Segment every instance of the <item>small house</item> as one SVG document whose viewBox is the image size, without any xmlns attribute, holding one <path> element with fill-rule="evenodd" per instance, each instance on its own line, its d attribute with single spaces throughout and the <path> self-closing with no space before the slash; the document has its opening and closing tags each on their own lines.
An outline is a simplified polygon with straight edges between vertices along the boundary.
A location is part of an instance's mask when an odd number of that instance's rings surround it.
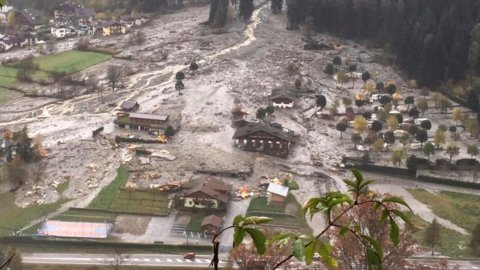
<svg viewBox="0 0 480 270">
<path fill-rule="evenodd" d="M 96 12 L 94 8 L 77 7 L 76 9 L 75 7 L 75 17 L 77 21 L 78 24 L 82 25 L 86 25 L 92 23 L 96 15 Z"/>
<path fill-rule="evenodd" d="M 130 101 L 124 101 L 121 105 L 121 110 L 123 111 L 130 112 L 137 111 L 139 109 L 139 105 L 138 102 Z"/>
<path fill-rule="evenodd" d="M 280 184 L 270 183 L 267 189 L 267 196 L 268 200 L 267 200 L 269 205 L 272 204 L 283 204 L 288 196 L 289 188 Z"/>
<path fill-rule="evenodd" d="M 121 128 L 125 128 L 143 130 L 147 130 L 147 131 L 165 128 L 166 123 L 168 122 L 169 116 L 137 113 L 122 113 L 117 116 L 117 119 L 113 122 Z"/>
<path fill-rule="evenodd" d="M 246 117 L 248 114 L 249 113 L 240 108 L 236 108 L 231 111 L 232 115 L 232 120 L 233 126 L 239 128 L 244 126 L 248 124 L 249 123 L 246 119 Z"/>
<path fill-rule="evenodd" d="M 192 180 L 183 185 L 182 187 L 184 190 L 181 195 L 180 198 L 183 202 L 182 206 L 188 208 L 207 208 L 216 209 L 224 207 L 228 203 L 231 186 L 227 184 L 221 180 L 213 177 L 205 177 L 193 180 Z"/>
<path fill-rule="evenodd" d="M 204 217 L 203 221 L 202 219 L 201 227 L 206 234 L 215 234 L 219 232 L 223 223 L 223 218 L 215 215 L 210 215 L 205 217 Z"/>
<path fill-rule="evenodd" d="M 127 27 L 119 22 L 114 21 L 112 22 L 108 22 L 104 24 L 102 28 L 103 34 L 103 36 L 108 36 L 115 35 L 126 34 L 127 32 Z"/>
<path fill-rule="evenodd" d="M 37 30 L 43 27 L 44 25 L 44 18 L 40 12 L 36 10 L 28 10 L 26 9 L 16 13 L 16 20 L 21 23 L 18 24 L 26 26 L 29 29 L 33 29 Z"/>
<path fill-rule="evenodd" d="M 246 151 L 259 152 L 269 155 L 276 156 L 284 158 L 288 156 L 289 150 L 293 141 L 294 132 L 279 125 L 281 124 L 274 123 L 259 122 L 261 123 L 249 123 L 243 127 L 237 129 L 233 137 L 235 146 Z"/>
<path fill-rule="evenodd" d="M 271 102 L 272 100 L 272 105 L 277 108 L 293 108 L 296 97 L 293 91 L 287 89 L 281 88 L 277 89 L 273 89 L 270 98 Z"/>
</svg>

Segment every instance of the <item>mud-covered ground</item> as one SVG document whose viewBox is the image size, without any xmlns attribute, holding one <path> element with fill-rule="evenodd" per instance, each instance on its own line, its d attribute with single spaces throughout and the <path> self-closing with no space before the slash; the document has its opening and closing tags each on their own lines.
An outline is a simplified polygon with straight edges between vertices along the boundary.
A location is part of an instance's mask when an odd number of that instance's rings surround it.
<svg viewBox="0 0 480 270">
<path fill-rule="evenodd" d="M 359 70 L 368 70 L 377 80 L 394 80 L 402 87 L 403 95 L 412 92 L 392 68 L 374 62 L 374 52 L 360 45 L 317 34 L 316 39 L 325 43 L 342 44 L 342 49 L 325 51 L 303 51 L 302 34 L 298 31 L 286 31 L 286 14 L 272 15 L 267 5 L 258 7 L 249 23 L 234 20 L 224 29 L 216 31 L 199 24 L 208 18 L 208 7 L 188 7 L 175 13 L 160 16 L 143 29 L 147 37 L 147 43 L 134 46 L 126 45 L 127 35 L 95 41 L 101 44 L 110 44 L 122 50 L 122 55 L 131 55 L 131 60 L 114 59 L 83 71 L 82 76 L 94 74 L 101 79 L 109 65 L 120 64 L 135 70 L 135 74 L 129 77 L 125 88 L 113 92 L 95 93 L 64 101 L 49 99 L 24 99 L 1 107 L 0 128 L 17 129 L 26 124 L 32 134 L 42 134 L 49 153 L 41 184 L 44 188 L 40 194 L 26 196 L 32 185 L 26 185 L 17 191 L 17 205 L 25 206 L 31 203 L 56 201 L 59 197 L 52 183 L 61 183 L 68 180 L 69 184 L 63 195 L 72 200 L 68 206 L 86 206 L 102 188 L 112 181 L 119 164 L 125 159 L 126 145 L 115 146 L 112 140 L 117 134 L 138 134 L 145 137 L 150 135 L 128 130 L 120 130 L 113 125 L 116 109 L 107 105 L 112 102 L 118 104 L 125 100 L 137 100 L 140 104 L 140 112 L 170 115 L 172 124 L 181 128 L 166 145 L 146 145 L 147 150 L 165 150 L 177 157 L 173 162 L 151 157 L 150 164 L 140 166 L 138 157 L 127 158 L 130 167 L 145 169 L 144 175 L 135 175 L 130 179 L 139 186 L 146 187 L 174 181 L 185 181 L 198 171 L 234 171 L 253 170 L 252 176 L 242 179 L 228 179 L 235 185 L 254 184 L 261 176 L 276 176 L 282 171 L 292 172 L 301 189 L 294 192 L 300 202 L 333 188 L 342 189 L 345 173 L 332 168 L 341 161 L 342 155 L 351 151 L 352 146 L 347 135 L 341 141 L 334 122 L 314 117 L 308 120 L 302 112 L 314 105 L 314 94 L 326 94 L 328 105 L 335 98 L 350 96 L 357 90 L 344 91 L 336 89 L 334 81 L 322 71 L 336 54 L 357 63 Z M 250 113 L 249 118 L 253 119 L 258 108 L 269 105 L 268 97 L 273 87 L 293 84 L 299 75 L 303 80 L 302 95 L 294 110 L 277 110 L 269 119 L 295 131 L 297 139 L 287 160 L 241 151 L 233 147 L 230 110 L 239 105 Z M 185 88 L 180 96 L 174 88 L 174 74 L 183 69 L 188 77 L 184 80 Z M 193 59 L 201 66 L 195 74 L 191 74 L 186 67 Z M 96 141 L 91 138 L 91 132 L 102 125 L 106 129 Z M 145 175 L 158 172 L 159 178 L 146 180 Z M 317 172 L 329 174 L 330 179 L 318 177 Z M 288 65 L 298 67 L 298 72 L 289 72 Z M 165 53 L 169 55 L 165 60 L 161 55 Z"/>
</svg>

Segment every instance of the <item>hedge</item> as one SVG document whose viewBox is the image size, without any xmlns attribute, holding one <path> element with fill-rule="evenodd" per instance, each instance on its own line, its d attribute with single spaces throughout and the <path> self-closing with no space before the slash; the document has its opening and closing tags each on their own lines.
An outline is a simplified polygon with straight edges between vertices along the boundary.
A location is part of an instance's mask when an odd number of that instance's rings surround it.
<svg viewBox="0 0 480 270">
<path fill-rule="evenodd" d="M 420 181 L 431 183 L 448 185 L 453 186 L 459 187 L 470 188 L 480 189 L 480 183 L 468 182 L 459 181 L 451 179 L 445 178 L 434 177 L 432 176 L 421 175 L 416 178 Z"/>
<path fill-rule="evenodd" d="M 160 144 L 163 143 L 158 140 L 153 140 L 137 138 L 128 138 L 117 136 L 115 138 L 115 142 L 118 143 L 126 142 L 129 143 L 156 143 Z"/>
<path fill-rule="evenodd" d="M 181 254 L 185 252 L 200 252 L 206 254 L 210 254 L 212 249 L 210 245 L 206 246 L 200 245 L 176 245 L 156 243 L 156 244 L 127 243 L 119 242 L 114 242 L 110 240 L 78 239 L 62 239 L 49 237 L 29 236 L 9 236 L 0 238 L 0 246 L 20 246 L 32 247 L 38 250 L 47 251 L 44 249 L 61 250 L 67 249 L 82 250 L 94 250 L 100 252 L 110 252 L 114 249 L 124 250 L 130 252 L 137 251 L 158 253 L 159 252 L 176 254 L 175 253 Z"/>
</svg>

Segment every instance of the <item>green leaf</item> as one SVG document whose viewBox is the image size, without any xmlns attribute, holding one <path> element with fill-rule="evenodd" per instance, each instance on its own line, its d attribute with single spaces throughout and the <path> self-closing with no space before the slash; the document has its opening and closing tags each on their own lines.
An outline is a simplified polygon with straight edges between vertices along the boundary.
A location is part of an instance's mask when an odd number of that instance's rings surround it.
<svg viewBox="0 0 480 270">
<path fill-rule="evenodd" d="M 344 235 L 352 230 L 355 231 L 357 231 L 357 225 L 350 223 L 349 224 L 343 225 L 340 230 L 339 233 L 340 236 L 344 236 Z"/>
<path fill-rule="evenodd" d="M 245 234 L 245 229 L 244 229 L 240 227 L 235 227 L 234 230 L 234 237 L 233 248 L 235 248 L 239 246 L 242 242 L 244 238 Z"/>
<path fill-rule="evenodd" d="M 412 212 L 413 212 L 409 205 L 405 202 L 403 198 L 396 196 L 390 196 L 386 198 L 381 202 L 391 202 L 396 203 L 402 205 L 406 207 Z"/>
<path fill-rule="evenodd" d="M 376 253 L 377 253 L 380 259 L 381 261 L 383 257 L 383 251 L 382 246 L 381 246 L 379 241 L 367 235 L 363 235 L 362 233 L 361 237 L 368 241 L 370 245 L 374 248 L 375 252 Z"/>
<path fill-rule="evenodd" d="M 239 226 L 240 223 L 245 220 L 245 219 L 246 218 L 241 215 L 237 215 L 234 219 L 233 221 L 233 225 L 238 226 Z"/>
<path fill-rule="evenodd" d="M 382 210 L 382 214 L 380 219 L 380 223 L 382 223 L 387 219 L 385 218 L 389 217 L 389 211 L 387 209 L 383 209 L 385 210 Z"/>
<path fill-rule="evenodd" d="M 390 238 L 394 246 L 398 246 L 399 242 L 399 227 L 398 225 L 393 218 L 390 218 Z"/>
<path fill-rule="evenodd" d="M 304 245 L 302 240 L 300 239 L 298 239 L 294 242 L 293 247 L 293 252 L 294 257 L 301 261 L 303 260 L 304 254 Z"/>
<path fill-rule="evenodd" d="M 315 240 L 311 242 L 312 243 L 304 248 L 305 257 L 305 261 L 307 265 L 307 266 L 311 265 L 316 248 L 317 239 L 315 239 Z"/>
<path fill-rule="evenodd" d="M 377 266 L 381 264 L 381 260 L 378 254 L 372 248 L 368 247 L 367 248 L 366 252 L 367 258 L 367 262 L 369 266 L 369 268 L 369 269 L 373 269 L 370 266 Z"/>
<path fill-rule="evenodd" d="M 276 243 L 282 246 L 286 245 L 291 239 L 295 237 L 295 234 L 287 232 L 282 232 L 271 237 L 267 242 L 270 243 Z"/>
<path fill-rule="evenodd" d="M 255 216 L 245 217 L 243 222 L 242 224 L 241 222 L 242 226 L 251 225 L 255 225 L 267 223 L 273 220 L 271 219 L 273 218 L 265 217 Z"/>
<path fill-rule="evenodd" d="M 305 216 L 308 211 L 312 212 L 311 208 L 312 209 L 315 208 L 319 203 L 321 200 L 321 198 L 319 197 L 315 197 L 310 199 L 302 206 L 302 215 Z"/>
<path fill-rule="evenodd" d="M 259 230 L 252 228 L 245 228 L 246 232 L 250 235 L 259 254 L 262 255 L 265 253 L 266 249 L 266 238 L 264 234 Z"/>
<path fill-rule="evenodd" d="M 411 219 L 403 212 L 399 210 L 395 209 L 390 209 L 390 212 L 394 214 L 403 220 L 408 225 L 413 227 L 413 225 Z"/>
<path fill-rule="evenodd" d="M 356 180 L 356 185 L 355 185 L 358 189 L 359 185 L 360 184 L 364 181 L 364 180 L 363 176 L 359 170 L 355 168 L 354 168 L 351 170 Z"/>
<path fill-rule="evenodd" d="M 323 240 L 325 241 L 319 241 L 317 244 L 317 248 L 318 252 L 322 259 L 325 264 L 327 265 L 328 269 L 336 269 L 338 265 L 337 261 L 333 257 L 332 255 L 333 249 L 328 240 Z"/>
</svg>

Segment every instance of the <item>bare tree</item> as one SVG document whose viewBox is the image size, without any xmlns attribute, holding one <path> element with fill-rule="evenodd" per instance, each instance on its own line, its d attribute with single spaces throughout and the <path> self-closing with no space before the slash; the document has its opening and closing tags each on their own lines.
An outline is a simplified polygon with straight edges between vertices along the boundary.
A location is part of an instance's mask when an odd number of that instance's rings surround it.
<svg viewBox="0 0 480 270">
<path fill-rule="evenodd" d="M 63 79 L 65 78 L 66 74 L 65 72 L 53 71 L 54 72 L 50 72 L 49 76 L 58 87 L 58 94 L 59 96 L 63 96 Z"/>
<path fill-rule="evenodd" d="M 124 75 L 123 72 L 122 67 L 113 65 L 111 66 L 109 66 L 107 72 L 107 79 L 109 84 L 112 89 L 113 93 L 114 92 L 116 88 L 121 81 Z"/>
<path fill-rule="evenodd" d="M 46 50 L 48 52 L 46 53 L 53 54 L 56 50 L 57 39 L 53 36 L 46 42 L 45 47 Z"/>
<path fill-rule="evenodd" d="M 131 256 L 122 253 L 122 252 L 116 249 L 117 250 L 114 250 L 112 255 L 113 261 L 111 259 L 109 262 L 114 268 L 116 270 L 120 269 L 121 265 L 125 263 L 125 261 Z"/>
</svg>

